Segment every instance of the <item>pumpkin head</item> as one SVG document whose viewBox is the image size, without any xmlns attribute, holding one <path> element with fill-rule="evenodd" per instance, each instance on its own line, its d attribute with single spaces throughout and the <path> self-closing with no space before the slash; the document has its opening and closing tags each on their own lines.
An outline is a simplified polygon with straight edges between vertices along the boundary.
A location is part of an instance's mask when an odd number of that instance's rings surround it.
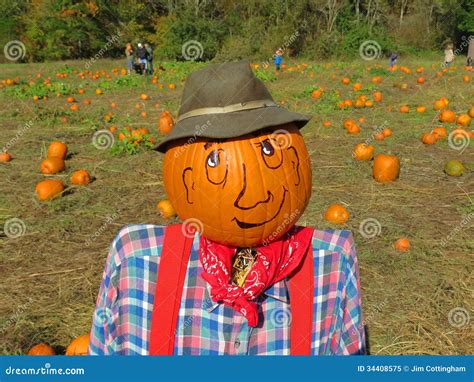
<svg viewBox="0 0 474 382">
<path fill-rule="evenodd" d="M 239 137 L 223 140 L 212 140 L 200 138 L 194 140 L 182 139 L 173 142 L 165 153 L 163 168 L 165 187 L 170 200 L 178 215 L 183 221 L 194 222 L 205 237 L 223 244 L 244 247 L 254 246 L 280 237 L 291 228 L 303 213 L 311 195 L 311 172 L 310 159 L 302 137 L 296 125 L 291 123 Z"/>
</svg>

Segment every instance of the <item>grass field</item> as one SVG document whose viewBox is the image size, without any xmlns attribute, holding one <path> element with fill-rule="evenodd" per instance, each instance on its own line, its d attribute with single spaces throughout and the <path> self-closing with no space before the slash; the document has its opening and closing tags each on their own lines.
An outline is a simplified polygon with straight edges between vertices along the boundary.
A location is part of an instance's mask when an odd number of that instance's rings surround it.
<svg viewBox="0 0 474 382">
<path fill-rule="evenodd" d="M 275 99 L 289 109 L 311 115 L 313 119 L 302 131 L 312 158 L 313 190 L 311 201 L 300 223 L 322 228 L 335 227 L 323 220 L 324 211 L 331 203 L 342 203 L 352 216 L 343 227 L 354 231 L 359 256 L 364 313 L 372 354 L 473 354 L 473 322 L 474 208 L 474 155 L 472 142 L 464 141 L 462 148 L 442 140 L 433 145 L 424 145 L 420 140 L 421 134 L 441 125 L 432 104 L 439 97 L 448 97 L 450 109 L 458 114 L 467 112 L 474 102 L 474 79 L 466 83 L 462 76 L 474 77 L 460 63 L 441 75 L 436 75 L 441 69 L 439 62 L 427 58 L 402 60 L 401 64 L 411 69 L 411 73 L 387 71 L 385 61 L 315 62 L 287 61 L 287 69 L 275 76 L 272 69 L 258 69 L 258 74 L 266 83 Z M 165 197 L 161 176 L 162 155 L 145 148 L 135 155 L 113 154 L 111 149 L 101 150 L 92 144 L 94 132 L 115 125 L 119 130 L 127 126 L 149 128 L 156 140 L 162 139 L 156 127 L 159 113 L 166 108 L 176 116 L 186 74 L 204 64 L 186 63 L 164 63 L 156 84 L 148 77 L 134 76 L 127 78 L 111 71 L 125 63 L 103 60 L 93 64 L 89 70 L 101 76 L 94 80 L 87 74 L 83 80 L 79 75 L 84 69 L 84 62 L 33 64 L 1 65 L 1 80 L 19 78 L 18 85 L 0 87 L 0 148 L 7 145 L 14 159 L 8 163 L 0 163 L 0 228 L 11 218 L 22 219 L 24 231 L 20 237 L 0 231 L 0 354 L 22 354 L 37 342 L 48 342 L 60 351 L 75 337 L 88 332 L 109 244 L 121 226 L 138 223 L 169 224 L 157 212 L 156 203 Z M 49 202 L 39 202 L 34 195 L 35 184 L 45 178 L 38 170 L 49 143 L 60 139 L 69 145 L 66 171 L 54 177 L 69 183 L 69 176 L 75 170 L 84 168 L 90 171 L 96 180 L 86 187 L 70 187 L 62 197 Z M 394 153 L 401 159 L 401 174 L 396 182 L 380 185 L 372 179 L 372 162 L 355 161 L 352 156 L 353 146 L 368 139 L 378 153 Z M 337 103 L 364 93 L 370 98 L 376 89 L 382 92 L 383 100 L 372 107 L 339 109 Z M 446 161 L 456 158 L 464 163 L 466 172 L 460 177 L 449 177 L 443 171 Z M 349 135 L 342 126 L 346 118 L 358 119 L 364 117 L 359 135 Z M 404 253 L 395 251 L 393 243 L 403 235 L 411 240 L 411 250 Z M 367 219 L 376 219 L 376 236 L 371 238 L 359 226 Z M 373 140 L 373 133 L 382 126 L 391 128 L 394 134 L 382 141 Z M 71 111 L 65 98 L 70 94 L 76 98 L 79 110 Z M 325 88 L 321 98 L 311 99 L 311 93 L 317 87 Z M 48 99 L 35 102 L 32 96 L 48 94 Z M 362 91 L 351 90 L 354 82 L 362 82 Z M 340 82 L 345 75 L 352 80 L 348 87 Z M 410 107 L 409 114 L 398 111 L 403 104 Z M 380 84 L 370 82 L 377 74 L 383 78 Z M 113 115 L 111 122 L 104 122 L 104 116 L 111 111 Z M 425 105 L 427 112 L 417 113 L 415 107 Z M 49 88 L 41 85 L 46 77 L 51 77 Z M 420 75 L 426 80 L 422 86 L 415 81 Z M 142 93 L 148 94 L 151 100 L 139 100 Z M 68 73 L 66 78 L 58 78 L 55 73 Z M 105 92 L 101 95 L 94 94 L 98 86 Z M 444 124 L 450 133 L 456 125 Z M 425 68 L 422 74 L 414 72 L 419 66 Z M 331 127 L 323 127 L 323 121 L 331 121 Z M 85 94 L 78 94 L 78 87 L 85 88 Z M 85 98 L 92 100 L 90 105 L 82 104 Z M 167 88 L 170 83 L 176 84 L 175 90 Z"/>
</svg>

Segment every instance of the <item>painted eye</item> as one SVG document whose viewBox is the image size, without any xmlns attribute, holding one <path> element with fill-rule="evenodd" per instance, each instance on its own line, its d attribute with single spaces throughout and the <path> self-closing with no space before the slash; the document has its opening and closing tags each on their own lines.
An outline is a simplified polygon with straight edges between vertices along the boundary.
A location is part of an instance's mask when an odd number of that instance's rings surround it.
<svg viewBox="0 0 474 382">
<path fill-rule="evenodd" d="M 274 155 L 275 151 L 273 146 L 272 145 L 269 140 L 266 140 L 261 142 L 261 146 L 262 154 L 266 156 L 270 156 Z"/>
<path fill-rule="evenodd" d="M 220 162 L 219 155 L 217 150 L 215 150 L 208 155 L 207 160 L 207 166 L 214 168 L 218 166 Z"/>
</svg>

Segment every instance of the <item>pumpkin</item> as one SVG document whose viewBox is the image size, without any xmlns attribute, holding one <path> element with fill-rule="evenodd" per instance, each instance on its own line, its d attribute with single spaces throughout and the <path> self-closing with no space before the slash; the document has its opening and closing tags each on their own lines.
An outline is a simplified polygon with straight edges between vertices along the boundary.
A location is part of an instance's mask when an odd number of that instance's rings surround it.
<svg viewBox="0 0 474 382">
<path fill-rule="evenodd" d="M 422 135 L 421 140 L 424 144 L 431 145 L 435 144 L 437 142 L 438 136 L 435 134 L 427 132 Z"/>
<path fill-rule="evenodd" d="M 346 223 L 349 219 L 350 218 L 350 214 L 349 213 L 345 207 L 339 204 L 333 204 L 329 206 L 325 212 L 324 216 L 325 220 L 331 223 L 336 224 L 342 224 Z"/>
<path fill-rule="evenodd" d="M 73 173 L 70 179 L 72 184 L 77 185 L 86 185 L 90 183 L 91 181 L 91 177 L 88 171 L 86 170 L 78 170 L 74 172 Z"/>
<path fill-rule="evenodd" d="M 68 97 L 67 99 L 67 103 L 74 103 L 76 101 L 74 97 L 70 96 L 72 97 Z"/>
<path fill-rule="evenodd" d="M 170 133 L 174 125 L 174 122 L 170 112 L 168 111 L 163 111 L 160 115 L 158 126 L 159 131 L 163 134 L 167 134 Z"/>
<path fill-rule="evenodd" d="M 441 126 L 442 127 L 437 127 L 433 129 L 432 134 L 433 134 L 438 138 L 436 139 L 441 140 L 447 137 L 447 132 L 446 128 Z"/>
<path fill-rule="evenodd" d="M 171 84 L 168 84 L 168 88 L 171 89 L 175 89 L 176 87 L 177 86 L 173 83 L 169 83 Z"/>
<path fill-rule="evenodd" d="M 398 157 L 394 155 L 379 154 L 374 158 L 373 169 L 373 175 L 374 179 L 378 182 L 390 182 L 395 180 L 398 178 L 400 169 L 400 161 Z"/>
<path fill-rule="evenodd" d="M 384 128 L 382 132 L 382 135 L 383 133 L 384 137 L 389 137 L 393 135 L 391 134 L 393 134 L 391 129 L 389 128 Z"/>
<path fill-rule="evenodd" d="M 320 98 L 323 92 L 321 90 L 317 89 L 318 90 L 313 90 L 311 94 L 311 96 L 313 99 L 317 99 Z"/>
<path fill-rule="evenodd" d="M 65 188 L 63 182 L 59 180 L 49 179 L 44 181 L 40 182 L 36 185 L 35 191 L 39 199 L 43 201 L 52 199 L 60 194 Z"/>
<path fill-rule="evenodd" d="M 51 157 L 42 161 L 40 168 L 41 173 L 46 174 L 55 174 L 64 170 L 65 168 L 65 163 L 63 159 L 56 157 Z"/>
<path fill-rule="evenodd" d="M 171 218 L 176 215 L 175 209 L 173 207 L 170 201 L 166 199 L 161 201 L 157 203 L 157 208 L 160 214 L 163 218 L 167 219 Z"/>
<path fill-rule="evenodd" d="M 353 86 L 353 90 L 356 91 L 358 91 L 362 89 L 362 84 L 360 83 L 355 83 Z"/>
<path fill-rule="evenodd" d="M 35 345 L 29 350 L 27 355 L 34 356 L 49 356 L 56 355 L 56 353 L 54 349 L 49 345 L 45 343 L 40 343 L 36 345 Z"/>
<path fill-rule="evenodd" d="M 456 118 L 456 117 L 455 113 L 451 110 L 444 110 L 440 113 L 439 118 L 439 120 L 440 122 L 449 123 L 455 122 Z"/>
<path fill-rule="evenodd" d="M 364 143 L 359 143 L 354 147 L 353 152 L 353 157 L 357 160 L 370 160 L 373 158 L 374 148 L 372 145 L 368 145 Z"/>
<path fill-rule="evenodd" d="M 148 117 L 147 116 L 147 112 L 145 111 L 144 111 L 140 113 L 140 116 L 144 118 Z"/>
<path fill-rule="evenodd" d="M 108 130 L 112 133 L 115 133 L 117 129 L 115 125 L 110 125 L 112 126 L 109 126 Z"/>
<path fill-rule="evenodd" d="M 81 88 L 78 90 L 79 95 L 80 94 L 84 94 L 85 93 L 85 89 Z"/>
<path fill-rule="evenodd" d="M 438 110 L 437 111 L 442 109 L 446 107 L 445 101 L 444 103 L 442 100 L 436 100 L 434 103 L 434 110 Z"/>
<path fill-rule="evenodd" d="M 103 93 L 103 91 L 99 88 L 98 87 L 95 91 L 96 95 L 102 95 Z"/>
<path fill-rule="evenodd" d="M 342 84 L 347 85 L 350 83 L 350 79 L 346 77 L 345 77 L 341 80 Z"/>
<path fill-rule="evenodd" d="M 34 94 L 33 99 L 36 103 L 39 99 L 39 96 L 35 95 Z"/>
<path fill-rule="evenodd" d="M 394 247 L 397 251 L 404 252 L 408 251 L 410 248 L 410 242 L 407 238 L 403 237 L 401 238 L 400 238 L 394 243 Z"/>
<path fill-rule="evenodd" d="M 323 124 L 324 127 L 330 127 L 331 126 L 331 122 L 329 121 L 324 121 Z"/>
<path fill-rule="evenodd" d="M 405 105 L 404 105 L 400 107 L 400 112 L 405 113 L 409 113 L 409 107 Z"/>
<path fill-rule="evenodd" d="M 88 355 L 88 351 L 90 334 L 85 334 L 83 335 L 78 337 L 73 340 L 67 347 L 65 355 L 68 356 L 83 356 Z"/>
<path fill-rule="evenodd" d="M 375 103 L 376 102 L 381 102 L 383 97 L 381 92 L 379 91 L 377 91 L 373 93 Z"/>
<path fill-rule="evenodd" d="M 471 81 L 471 77 L 468 75 L 464 75 L 463 78 L 464 82 L 468 83 L 469 82 Z"/>
<path fill-rule="evenodd" d="M 10 155 L 9 153 L 5 151 L 6 152 L 1 152 L 0 155 L 0 162 L 10 162 L 12 159 L 11 153 Z"/>
<path fill-rule="evenodd" d="M 77 111 L 79 110 L 79 106 L 78 104 L 74 104 L 70 106 L 70 110 L 73 111 Z"/>
<path fill-rule="evenodd" d="M 150 99 L 149 95 L 148 95 L 144 93 L 140 95 L 140 99 L 143 100 L 148 100 Z"/>
<path fill-rule="evenodd" d="M 474 106 L 472 106 L 467 112 L 468 115 L 472 118 L 474 118 Z"/>
<path fill-rule="evenodd" d="M 418 77 L 417 79 L 417 83 L 420 84 L 424 84 L 425 82 L 425 81 L 424 77 Z"/>
<path fill-rule="evenodd" d="M 48 153 L 47 153 L 49 158 L 55 157 L 63 159 L 63 160 L 66 159 L 68 149 L 67 145 L 63 142 L 59 141 L 54 141 L 49 145 L 48 149 Z"/>
<path fill-rule="evenodd" d="M 467 114 L 461 114 L 457 117 L 456 124 L 458 125 L 467 127 L 470 125 L 471 121 L 471 117 Z"/>
<path fill-rule="evenodd" d="M 420 113 L 424 113 L 426 111 L 426 107 L 424 106 L 419 106 L 416 108 L 416 112 Z"/>
<path fill-rule="evenodd" d="M 360 127 L 356 124 L 355 123 L 351 125 L 350 126 L 347 130 L 349 134 L 359 134 L 360 132 Z"/>
<path fill-rule="evenodd" d="M 375 140 L 379 141 L 383 141 L 385 138 L 385 134 L 384 136 L 383 131 L 378 131 L 380 132 L 376 132 L 373 136 Z"/>
<path fill-rule="evenodd" d="M 116 102 L 112 102 L 111 104 L 111 108 L 116 108 L 117 106 Z"/>
<path fill-rule="evenodd" d="M 451 160 L 447 162 L 445 166 L 444 171 L 447 175 L 454 176 L 460 176 L 462 175 L 464 171 L 464 167 L 463 163 L 458 160 Z"/>
<path fill-rule="evenodd" d="M 244 247 L 254 246 L 266 241 L 276 240 L 291 228 L 303 213 L 311 194 L 311 171 L 310 158 L 299 130 L 294 124 L 275 126 L 275 132 L 267 131 L 236 138 L 216 141 L 199 138 L 192 142 L 185 138 L 172 142 L 168 148 L 164 157 L 163 168 L 164 185 L 168 196 L 179 217 L 184 221 L 192 218 L 202 228 L 201 232 L 205 237 L 223 244 Z"/>
<path fill-rule="evenodd" d="M 91 100 L 89 99 L 84 99 L 83 103 L 86 105 L 90 105 L 91 104 Z"/>
</svg>

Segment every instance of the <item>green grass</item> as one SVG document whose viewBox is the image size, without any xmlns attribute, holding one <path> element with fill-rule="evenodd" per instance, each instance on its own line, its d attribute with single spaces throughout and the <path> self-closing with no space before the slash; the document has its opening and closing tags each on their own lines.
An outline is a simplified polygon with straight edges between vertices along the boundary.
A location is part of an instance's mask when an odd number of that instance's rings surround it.
<svg viewBox="0 0 474 382">
<path fill-rule="evenodd" d="M 468 226 L 460 229 L 444 246 L 442 242 L 473 211 L 473 143 L 461 153 L 449 147 L 446 141 L 427 147 L 420 142 L 420 134 L 440 125 L 431 104 L 442 95 L 448 97 L 452 110 L 465 113 L 474 98 L 473 86 L 462 81 L 465 70 L 461 66 L 439 78 L 434 76 L 440 64 L 430 59 L 416 58 L 401 63 L 413 69 L 424 65 L 427 82 L 421 87 L 416 85 L 417 73 L 387 72 L 382 61 L 380 67 L 364 61 L 311 63 L 306 70 L 276 73 L 271 69 L 259 71 L 277 102 L 290 109 L 311 115 L 312 120 L 302 131 L 312 159 L 313 177 L 313 196 L 300 223 L 321 228 L 334 227 L 323 220 L 324 210 L 332 203 L 345 203 L 352 217 L 343 227 L 354 231 L 360 264 L 364 314 L 373 354 L 473 354 L 472 324 L 457 328 L 449 324 L 448 315 L 452 308 L 466 308 L 472 317 L 472 278 L 474 242 Z M 110 81 L 86 79 L 81 81 L 74 70 L 83 71 L 84 62 L 67 62 L 68 78 L 56 78 L 56 73 L 65 71 L 64 63 L 2 65 L 2 79 L 21 76 L 20 85 L 0 89 L 0 148 L 13 140 L 29 120 L 33 122 L 9 149 L 14 158 L 12 162 L 0 165 L 0 228 L 8 218 L 16 217 L 24 221 L 27 230 L 22 237 L 11 239 L 0 233 L 0 268 L 2 272 L 0 299 L 0 331 L 0 354 L 21 354 L 36 342 L 45 341 L 62 350 L 72 338 L 88 331 L 108 248 L 118 229 L 124 225 L 137 223 L 170 224 L 158 216 L 155 206 L 165 196 L 161 176 L 162 154 L 144 149 L 135 155 L 112 155 L 111 150 L 99 150 L 91 143 L 94 132 L 113 124 L 119 129 L 129 126 L 148 128 L 157 140 L 161 139 L 156 127 L 160 111 L 168 108 L 176 117 L 185 77 L 204 63 L 162 63 L 167 71 L 159 73 L 158 84 L 152 84 L 149 78 L 112 76 Z M 34 185 L 45 177 L 38 172 L 49 142 L 56 139 L 67 141 L 71 154 L 66 163 L 66 171 L 56 177 L 66 181 L 75 169 L 88 169 L 96 180 L 87 187 L 72 187 L 63 198 L 42 204 L 34 198 Z M 394 152 L 402 158 L 400 179 L 390 184 L 376 184 L 371 177 L 371 162 L 355 162 L 351 156 L 353 146 L 370 138 L 375 127 L 384 124 L 393 130 L 393 136 L 381 142 L 371 141 L 378 153 Z M 363 83 L 363 90 L 357 94 L 371 94 L 376 88 L 382 91 L 384 100 L 370 108 L 341 110 L 336 106 L 339 100 L 356 98 L 351 86 L 343 86 L 339 80 L 344 76 Z M 49 100 L 34 102 L 27 82 L 38 74 L 51 78 L 53 91 L 48 90 Z M 363 238 L 358 225 L 367 218 L 377 219 L 382 227 L 379 235 L 372 239 Z M 461 178 L 450 178 L 443 173 L 444 165 L 451 158 L 465 162 L 466 172 Z M 344 119 L 366 118 L 359 135 L 350 137 L 341 126 Z M 79 112 L 70 111 L 64 95 L 56 97 L 57 89 L 66 89 L 79 100 Z M 394 240 L 407 235 L 413 246 L 408 253 L 397 253 L 393 248 Z M 106 60 L 95 63 L 92 70 L 109 72 L 125 63 Z M 325 94 L 318 100 L 311 100 L 310 89 L 325 87 Z M 384 77 L 380 86 L 369 81 L 374 74 Z M 397 110 L 404 103 L 413 109 L 408 115 Z M 109 110 L 115 115 L 111 123 L 104 122 L 103 117 Z M 426 113 L 414 113 L 417 105 L 426 105 Z M 150 94 L 151 101 L 139 101 L 140 93 Z M 97 97 L 93 91 L 99 86 L 105 90 L 103 95 Z M 392 85 L 406 82 L 409 87 L 406 91 Z M 323 128 L 322 121 L 332 121 L 332 127 Z M 84 95 L 76 94 L 79 86 L 87 90 Z M 85 98 L 93 100 L 90 106 L 82 105 Z M 168 83 L 176 83 L 176 90 L 167 89 Z M 147 119 L 140 117 L 141 110 L 148 113 Z M 111 101 L 120 106 L 111 110 Z M 143 106 L 139 111 L 135 107 L 136 102 Z M 289 61 L 288 66 L 302 63 Z"/>
</svg>

